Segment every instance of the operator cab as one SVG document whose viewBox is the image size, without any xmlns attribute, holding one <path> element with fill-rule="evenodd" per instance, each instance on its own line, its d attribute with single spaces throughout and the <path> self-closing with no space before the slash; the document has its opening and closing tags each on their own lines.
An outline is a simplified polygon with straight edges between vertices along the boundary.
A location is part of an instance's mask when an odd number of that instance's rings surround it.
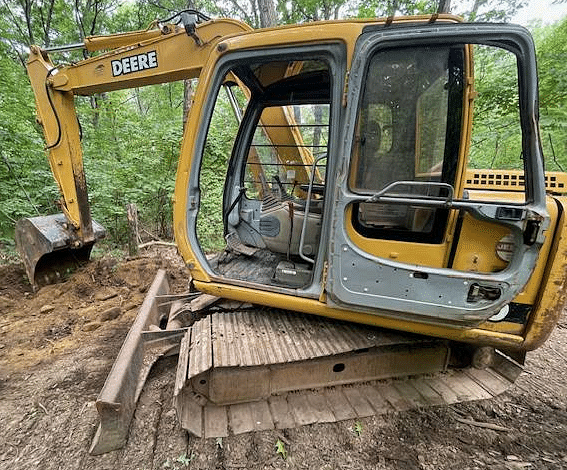
<svg viewBox="0 0 567 470">
<path fill-rule="evenodd" d="M 256 288 L 260 302 L 280 302 L 266 292 L 315 299 L 329 311 L 339 309 L 401 319 L 471 327 L 501 316 L 514 303 L 522 304 L 518 311 L 527 312 L 534 300 L 520 296 L 535 267 L 549 221 L 543 183 L 543 159 L 533 117 L 538 98 L 532 42 L 524 28 L 500 25 L 424 24 L 389 27 L 374 25 L 365 27 L 352 45 L 352 58 L 339 42 L 235 50 L 220 57 L 214 67 L 195 147 L 193 165 L 189 186 L 188 233 L 198 259 L 210 281 L 226 287 Z M 466 186 L 475 159 L 494 170 L 496 162 L 485 135 L 501 131 L 490 119 L 491 103 L 484 97 L 475 115 L 472 104 L 478 89 L 490 98 L 491 86 L 483 82 L 482 68 L 475 74 L 472 51 L 480 60 L 499 64 L 510 77 L 511 110 L 507 145 L 518 158 L 518 191 L 474 191 Z M 211 211 L 213 186 L 207 187 L 208 180 L 224 181 L 222 212 L 217 221 L 218 205 Z M 205 261 L 206 244 L 215 235 L 219 240 L 218 255 Z M 226 175 L 210 174 L 209 162 L 226 164 Z M 483 140 L 470 133 L 475 119 L 475 128 L 484 130 Z M 507 331 L 517 332 L 517 325 L 506 326 Z"/>
<path fill-rule="evenodd" d="M 311 283 L 314 264 L 320 247 L 322 219 L 326 192 L 326 172 L 329 137 L 331 98 L 331 75 L 328 62 L 319 59 L 266 61 L 248 65 L 240 64 L 230 69 L 224 81 L 225 96 L 217 98 L 216 109 L 229 102 L 239 126 L 235 133 L 224 186 L 222 228 L 226 245 L 225 250 L 211 264 L 217 274 L 238 281 L 249 281 L 277 287 L 301 288 Z"/>
</svg>

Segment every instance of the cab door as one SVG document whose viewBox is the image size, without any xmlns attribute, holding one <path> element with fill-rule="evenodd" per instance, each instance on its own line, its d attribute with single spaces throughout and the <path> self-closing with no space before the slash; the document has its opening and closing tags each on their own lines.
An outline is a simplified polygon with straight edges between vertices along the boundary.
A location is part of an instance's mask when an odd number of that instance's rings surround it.
<svg viewBox="0 0 567 470">
<path fill-rule="evenodd" d="M 475 325 L 497 313 L 521 291 L 533 271 L 548 222 L 546 209 L 542 158 L 537 125 L 537 83 L 534 50 L 530 34 L 523 28 L 511 25 L 429 24 L 424 26 L 368 27 L 359 39 L 350 74 L 343 155 L 344 165 L 336 190 L 326 288 L 329 303 L 347 308 L 422 321 L 467 326 Z M 471 196 L 463 186 L 469 148 L 474 94 L 472 44 L 482 44 L 511 53 L 517 62 L 518 90 L 513 90 L 519 106 L 519 137 L 524 167 L 525 192 L 522 197 L 510 200 Z M 481 221 L 485 230 L 507 235 L 512 252 L 506 265 L 493 270 L 465 271 L 452 268 L 456 248 L 466 246 L 468 240 L 461 238 L 460 222 L 465 218 Z M 487 237 L 485 249 L 494 251 L 493 237 Z"/>
</svg>

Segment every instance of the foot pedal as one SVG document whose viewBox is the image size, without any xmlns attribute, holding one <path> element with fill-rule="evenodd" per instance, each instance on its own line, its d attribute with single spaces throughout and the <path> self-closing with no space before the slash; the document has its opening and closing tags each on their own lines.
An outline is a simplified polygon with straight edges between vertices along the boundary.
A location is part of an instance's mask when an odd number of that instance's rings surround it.
<svg viewBox="0 0 567 470">
<path fill-rule="evenodd" d="M 232 251 L 242 254 L 249 257 L 254 255 L 258 250 L 258 248 L 250 247 L 243 244 L 239 238 L 236 232 L 231 232 L 225 237 L 227 244 L 227 248 Z"/>
</svg>

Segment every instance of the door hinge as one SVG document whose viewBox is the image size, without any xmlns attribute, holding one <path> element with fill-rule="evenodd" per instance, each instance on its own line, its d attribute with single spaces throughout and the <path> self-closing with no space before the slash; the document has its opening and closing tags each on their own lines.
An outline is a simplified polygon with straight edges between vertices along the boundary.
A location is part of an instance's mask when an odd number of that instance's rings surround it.
<svg viewBox="0 0 567 470">
<path fill-rule="evenodd" d="M 187 204 L 189 209 L 193 210 L 198 209 L 198 200 L 196 196 L 189 196 L 188 199 Z"/>
</svg>

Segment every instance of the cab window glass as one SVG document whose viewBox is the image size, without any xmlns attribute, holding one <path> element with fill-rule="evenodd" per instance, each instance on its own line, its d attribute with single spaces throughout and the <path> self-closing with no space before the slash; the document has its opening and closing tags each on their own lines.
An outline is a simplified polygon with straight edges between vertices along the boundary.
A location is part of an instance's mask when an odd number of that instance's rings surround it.
<svg viewBox="0 0 567 470">
<path fill-rule="evenodd" d="M 271 106 L 265 107 L 262 111 L 248 151 L 245 180 L 246 194 L 248 198 L 261 199 L 268 193 L 276 194 L 280 197 L 302 194 L 309 183 L 314 160 L 326 154 L 327 150 L 329 125 L 329 104 L 302 104 L 301 105 Z M 312 181 L 317 185 L 324 184 L 325 162 L 321 162 L 316 166 Z"/>
<path fill-rule="evenodd" d="M 413 47 L 378 52 L 370 59 L 356 129 L 350 174 L 350 186 L 353 191 L 365 194 L 374 194 L 388 187 L 395 194 L 426 196 L 447 196 L 447 190 L 445 186 L 425 183 L 447 183 L 454 186 L 462 122 L 464 59 L 463 47 Z M 407 204 L 361 203 L 353 207 L 353 224 L 358 231 L 367 237 L 434 242 L 439 242 L 443 239 L 447 210 L 411 206 Z"/>
</svg>

